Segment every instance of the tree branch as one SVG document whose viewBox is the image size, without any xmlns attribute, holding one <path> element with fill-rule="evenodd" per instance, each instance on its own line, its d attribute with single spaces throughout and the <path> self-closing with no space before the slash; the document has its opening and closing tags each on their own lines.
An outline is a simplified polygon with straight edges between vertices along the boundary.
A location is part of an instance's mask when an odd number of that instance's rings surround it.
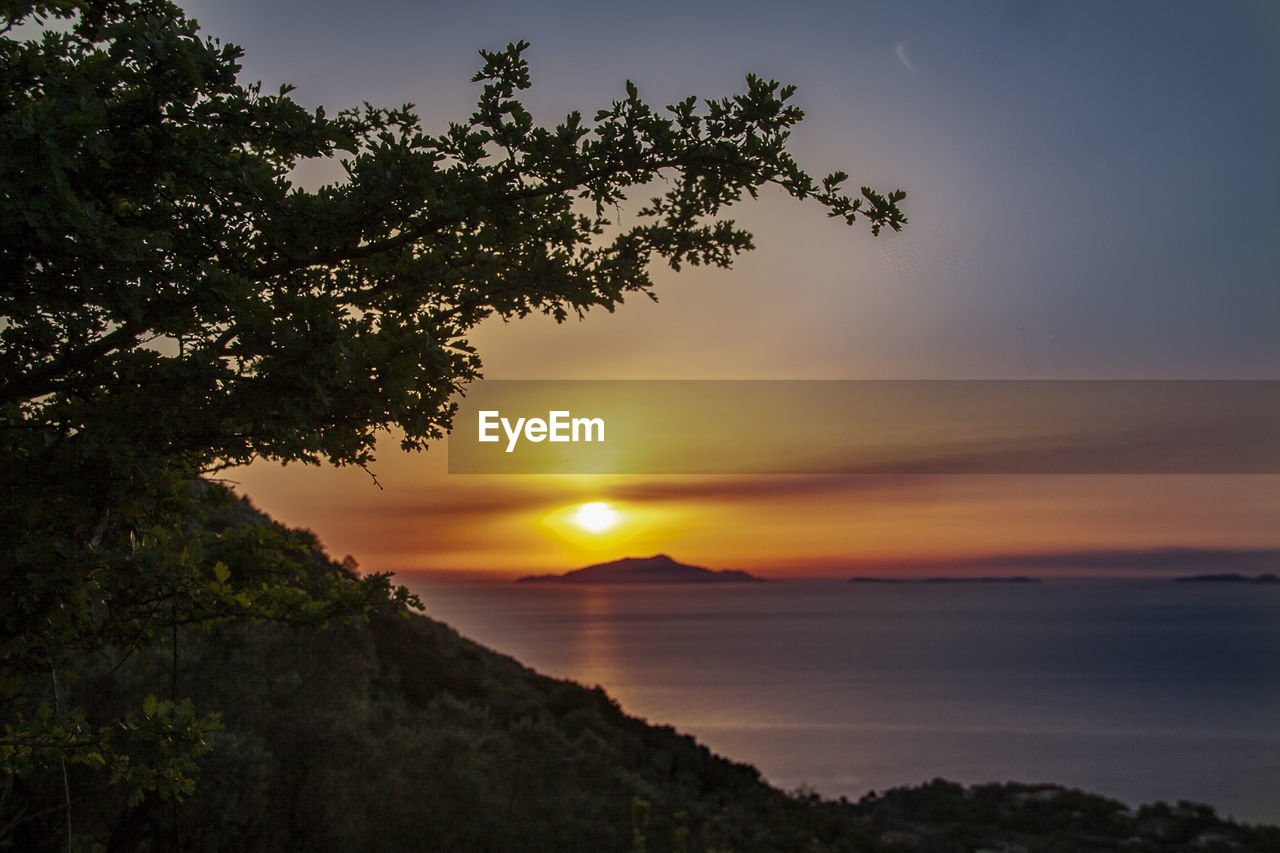
<svg viewBox="0 0 1280 853">
<path fill-rule="evenodd" d="M 20 374 L 0 385 L 0 405 L 25 402 L 59 390 L 59 385 L 69 374 L 88 368 L 97 360 L 117 350 L 130 346 L 146 331 L 146 324 L 134 321 L 129 321 L 81 349 L 65 352 L 60 356 L 24 374 Z"/>
</svg>

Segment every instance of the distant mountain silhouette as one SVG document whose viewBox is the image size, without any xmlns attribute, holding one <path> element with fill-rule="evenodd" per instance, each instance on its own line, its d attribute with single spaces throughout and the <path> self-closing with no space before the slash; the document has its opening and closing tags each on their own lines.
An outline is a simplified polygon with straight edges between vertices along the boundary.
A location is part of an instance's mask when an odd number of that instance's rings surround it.
<svg viewBox="0 0 1280 853">
<path fill-rule="evenodd" d="M 1252 577 L 1243 574 L 1233 573 L 1221 573 L 1217 574 L 1205 574 L 1190 576 L 1182 576 L 1173 579 L 1178 582 L 1209 583 L 1247 583 L 1270 584 L 1280 583 L 1280 577 L 1273 573 L 1267 573 Z"/>
<path fill-rule="evenodd" d="M 701 567 L 679 563 L 666 554 L 660 554 L 647 558 L 637 558 L 631 557 L 605 563 L 597 564 L 562 574 L 549 574 L 520 577 L 517 582 L 595 583 L 606 584 L 651 583 L 761 582 L 765 580 L 745 572 L 732 570 L 714 571 Z"/>
<path fill-rule="evenodd" d="M 1040 583 L 1040 578 L 1027 576 L 931 577 L 920 578 L 906 577 L 893 578 L 889 577 L 870 577 L 859 576 L 848 579 L 850 583 L 937 584 L 951 584 L 955 583 L 974 584 L 1017 584 Z"/>
</svg>

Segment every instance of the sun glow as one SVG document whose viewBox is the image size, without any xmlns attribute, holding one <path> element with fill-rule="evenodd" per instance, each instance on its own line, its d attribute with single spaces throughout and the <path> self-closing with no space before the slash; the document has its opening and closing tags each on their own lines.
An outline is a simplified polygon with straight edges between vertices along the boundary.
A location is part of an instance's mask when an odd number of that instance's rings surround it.
<svg viewBox="0 0 1280 853">
<path fill-rule="evenodd" d="M 592 500 L 563 506 L 541 517 L 540 523 L 574 550 L 581 553 L 606 551 L 632 539 L 644 529 L 652 519 L 652 512 L 623 504 L 598 500 Z"/>
<path fill-rule="evenodd" d="M 580 505 L 573 517 L 574 523 L 585 531 L 596 533 L 603 532 L 615 526 L 618 520 L 618 514 L 609 504 L 602 502 L 591 502 Z"/>
</svg>

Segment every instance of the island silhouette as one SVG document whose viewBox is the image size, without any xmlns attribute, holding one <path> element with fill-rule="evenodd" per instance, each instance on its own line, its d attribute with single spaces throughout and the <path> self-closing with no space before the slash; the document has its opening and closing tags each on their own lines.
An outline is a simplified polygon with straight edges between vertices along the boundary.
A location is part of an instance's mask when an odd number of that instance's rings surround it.
<svg viewBox="0 0 1280 853">
<path fill-rule="evenodd" d="M 972 577 L 960 576 L 912 577 L 878 577 L 856 576 L 849 579 L 849 583 L 904 584 L 950 584 L 955 583 L 978 584 L 1024 584 L 1041 583 L 1041 578 L 1022 575 L 1016 576 L 976 576 Z"/>
<path fill-rule="evenodd" d="M 602 584 L 657 583 L 759 582 L 766 580 L 743 571 L 729 570 L 716 571 L 701 567 L 681 563 L 666 554 L 658 554 L 647 558 L 631 557 L 592 565 L 562 574 L 531 575 L 519 578 L 517 582 L 594 583 Z"/>
<path fill-rule="evenodd" d="M 1203 574 L 1177 577 L 1173 579 L 1177 582 L 1204 583 L 1240 583 L 1273 584 L 1280 583 L 1280 577 L 1273 573 L 1265 573 L 1253 576 L 1237 573 L 1216 573 L 1212 574 Z"/>
</svg>

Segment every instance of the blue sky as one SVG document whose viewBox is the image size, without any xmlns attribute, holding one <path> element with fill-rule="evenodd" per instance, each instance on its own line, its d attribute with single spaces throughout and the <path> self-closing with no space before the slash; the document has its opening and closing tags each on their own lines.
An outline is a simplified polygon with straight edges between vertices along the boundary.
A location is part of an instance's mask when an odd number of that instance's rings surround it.
<svg viewBox="0 0 1280 853">
<path fill-rule="evenodd" d="M 357 12 L 349 4 L 204 2 L 187 5 L 208 31 L 246 47 L 246 76 L 298 85 L 298 99 L 327 106 L 412 101 L 436 127 L 469 112 L 477 49 L 528 39 L 535 84 L 527 99 L 547 123 L 574 107 L 588 111 L 619 96 L 628 77 L 655 103 L 689 94 L 722 95 L 737 88 L 748 71 L 795 83 L 808 118 L 795 138 L 797 152 L 813 172 L 845 168 L 856 182 L 908 189 L 909 232 L 876 240 L 824 221 L 817 212 L 779 198 L 738 214 L 756 227 L 760 251 L 731 274 L 703 273 L 662 283 L 660 311 L 639 306 L 565 330 L 537 322 L 484 335 L 491 375 L 540 377 L 574 375 L 926 377 L 1272 377 L 1280 375 L 1280 213 L 1280 7 L 1267 3 L 799 3 L 365 3 Z M 678 357 L 652 352 L 657 334 L 697 342 Z M 591 350 L 589 370 L 574 356 Z"/>
</svg>

